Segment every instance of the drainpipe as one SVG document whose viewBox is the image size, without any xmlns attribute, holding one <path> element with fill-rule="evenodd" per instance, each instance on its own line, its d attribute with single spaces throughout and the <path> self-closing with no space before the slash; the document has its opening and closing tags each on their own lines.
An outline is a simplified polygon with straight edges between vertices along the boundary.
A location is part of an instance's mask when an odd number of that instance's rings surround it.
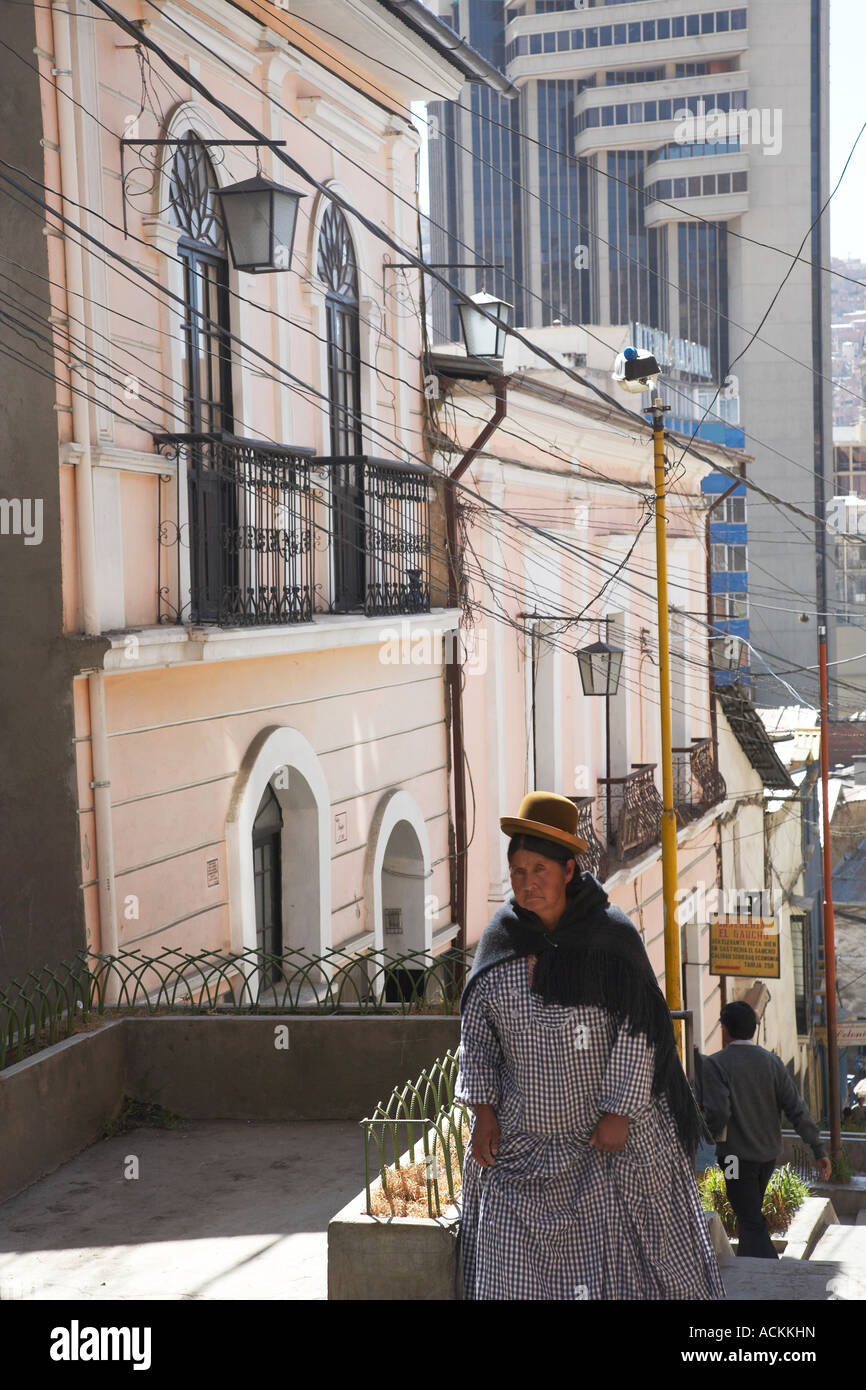
<svg viewBox="0 0 866 1390">
<path fill-rule="evenodd" d="M 88 672 L 95 834 L 95 855 L 98 877 L 99 948 L 102 953 L 117 954 L 118 943 L 115 872 L 104 671 Z M 75 390 L 71 376 L 72 434 L 71 453 L 75 459 L 75 484 L 81 625 L 86 635 L 101 634 L 97 581 L 90 406 L 84 395 Z M 57 4 L 51 9 L 52 43 L 57 91 L 55 97 L 64 214 L 74 218 L 81 199 L 75 118 L 72 39 L 70 13 Z M 66 231 L 63 235 L 65 281 L 67 308 L 84 325 L 88 321 L 82 246 Z M 108 1000 L 112 1003 L 116 982 L 113 977 L 108 986 Z M 78 330 L 86 349 L 87 331 Z"/>
<path fill-rule="evenodd" d="M 90 714 L 93 800 L 96 837 L 96 863 L 97 867 L 100 937 L 101 954 L 116 955 L 118 951 L 118 933 L 116 905 L 116 893 L 109 749 L 108 745 L 104 671 L 99 670 L 88 673 L 88 683 Z M 109 979 L 107 996 L 108 1002 L 115 1002 L 113 992 L 117 983 L 113 974 Z"/>
<path fill-rule="evenodd" d="M 83 631 L 90 636 L 101 633 L 96 584 L 96 558 L 90 418 L 90 406 L 84 395 L 75 390 L 70 376 L 75 470 L 80 597 Z M 75 204 L 81 202 L 76 138 L 72 50 L 69 12 L 59 6 L 52 9 L 56 82 L 58 90 L 56 98 L 64 214 L 74 220 L 77 209 Z M 67 305 L 83 325 L 87 320 L 82 247 L 65 229 L 63 236 Z"/>
<path fill-rule="evenodd" d="M 450 643 L 446 670 L 451 716 L 454 781 L 455 836 L 454 853 L 454 910 L 459 929 L 456 941 L 457 949 L 466 949 L 467 854 L 466 779 L 462 700 L 462 673 L 459 640 Z M 507 414 L 506 377 L 498 375 L 491 379 L 496 403 L 493 415 L 445 481 L 445 509 L 448 570 L 448 607 L 456 607 L 459 601 L 458 576 L 456 485 Z"/>
</svg>

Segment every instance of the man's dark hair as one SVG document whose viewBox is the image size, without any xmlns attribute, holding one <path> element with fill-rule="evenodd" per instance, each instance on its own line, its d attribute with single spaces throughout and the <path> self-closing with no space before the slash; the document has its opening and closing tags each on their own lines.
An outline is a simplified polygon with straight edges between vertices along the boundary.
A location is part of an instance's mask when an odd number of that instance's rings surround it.
<svg viewBox="0 0 866 1390">
<path fill-rule="evenodd" d="M 733 1039 L 744 1040 L 751 1038 L 756 1031 L 758 1020 L 754 1008 L 744 1000 L 729 1002 L 721 1009 L 720 1020 L 722 1024 Z"/>
</svg>

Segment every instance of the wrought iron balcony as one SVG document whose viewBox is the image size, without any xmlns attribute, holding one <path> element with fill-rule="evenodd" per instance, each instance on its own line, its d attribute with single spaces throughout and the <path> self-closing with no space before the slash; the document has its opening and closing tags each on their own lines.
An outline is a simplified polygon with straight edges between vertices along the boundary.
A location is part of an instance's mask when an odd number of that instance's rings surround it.
<svg viewBox="0 0 866 1390">
<path fill-rule="evenodd" d="M 430 544 L 429 480 L 434 470 L 423 465 L 359 456 L 317 458 L 315 472 L 329 479 L 333 557 L 333 581 L 329 612 L 363 611 L 368 616 L 427 612 L 430 607 Z"/>
<path fill-rule="evenodd" d="M 222 433 L 156 436 L 160 449 L 186 465 L 190 594 L 188 616 L 192 622 L 234 626 L 282 624 L 311 621 L 313 609 L 313 492 L 311 474 L 311 450 L 283 448 Z M 181 593 L 180 554 L 183 529 L 181 501 L 182 469 L 178 470 L 178 520 L 160 519 L 160 545 L 177 547 L 177 594 Z M 160 621 L 185 619 L 184 603 L 171 601 L 172 587 L 159 573 Z"/>
<path fill-rule="evenodd" d="M 654 780 L 655 764 L 633 765 L 633 770 L 624 776 L 598 779 L 599 795 L 603 813 L 603 832 L 602 841 L 607 843 L 609 853 L 614 860 L 622 862 L 636 857 L 660 841 L 663 804 Z"/>
<path fill-rule="evenodd" d="M 678 818 L 683 823 L 696 819 L 726 797 L 726 784 L 718 770 L 716 748 L 711 738 L 693 739 L 690 748 L 673 748 L 674 802 Z"/>
<path fill-rule="evenodd" d="M 311 622 L 316 611 L 376 615 L 421 613 L 430 609 L 430 532 L 428 467 L 358 456 L 346 458 L 315 458 L 312 450 L 276 446 L 223 433 L 155 435 L 159 449 L 178 460 L 178 490 L 173 512 L 159 516 L 159 619 L 169 621 L 253 626 Z M 330 568 L 327 599 L 316 579 L 317 552 L 327 552 Z M 185 602 L 181 554 L 189 546 L 189 598 Z M 174 566 L 165 564 L 163 550 L 175 547 Z"/>
<path fill-rule="evenodd" d="M 577 835 L 587 842 L 587 849 L 579 855 L 580 866 L 603 882 L 609 873 L 609 855 L 597 837 L 593 821 L 592 810 L 595 798 L 590 797 L 569 797 L 578 809 Z"/>
</svg>

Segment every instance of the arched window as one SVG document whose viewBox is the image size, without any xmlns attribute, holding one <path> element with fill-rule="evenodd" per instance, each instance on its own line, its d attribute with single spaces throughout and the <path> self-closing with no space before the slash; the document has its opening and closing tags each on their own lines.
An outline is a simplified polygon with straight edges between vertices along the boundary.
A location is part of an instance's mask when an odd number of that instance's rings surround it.
<svg viewBox="0 0 866 1390">
<path fill-rule="evenodd" d="M 327 286 L 326 305 L 330 414 L 331 454 L 337 458 L 359 458 L 362 452 L 360 365 L 360 327 L 357 262 L 345 216 L 334 203 L 329 203 L 322 220 L 318 241 L 317 276 Z M 334 465 L 332 477 L 333 575 L 332 607 L 336 611 L 348 612 L 364 607 L 366 592 L 365 519 L 363 464 L 357 462 Z"/>
<path fill-rule="evenodd" d="M 321 223 L 318 245 L 317 276 L 327 287 L 327 324 L 330 404 L 331 408 L 331 450 L 334 455 L 349 456 L 362 454 L 360 375 L 360 335 L 357 263 L 348 226 L 344 215 L 334 203 L 329 203 Z"/>
<path fill-rule="evenodd" d="M 170 175 L 170 215 L 181 231 L 177 252 L 183 268 L 185 311 L 183 327 L 186 354 L 184 393 L 187 432 L 195 437 L 233 431 L 232 411 L 228 263 L 224 232 L 218 203 L 212 193 L 217 184 L 207 150 L 198 136 L 191 131 L 176 146 Z M 230 470 L 219 466 L 221 456 L 212 444 L 194 440 L 187 451 L 190 531 L 191 618 L 195 622 L 217 621 L 229 605 L 229 596 L 238 591 L 238 548 L 226 545 L 226 538 L 236 534 L 238 525 L 237 483 Z"/>
<path fill-rule="evenodd" d="M 232 429 L 229 329 L 228 261 L 219 207 L 212 194 L 217 182 L 205 147 L 197 135 L 190 131 L 177 145 L 172 164 L 170 183 L 171 217 L 182 233 L 177 249 L 184 266 L 184 295 L 187 309 L 184 326 L 187 352 L 185 395 L 188 429 L 192 434 Z"/>
</svg>

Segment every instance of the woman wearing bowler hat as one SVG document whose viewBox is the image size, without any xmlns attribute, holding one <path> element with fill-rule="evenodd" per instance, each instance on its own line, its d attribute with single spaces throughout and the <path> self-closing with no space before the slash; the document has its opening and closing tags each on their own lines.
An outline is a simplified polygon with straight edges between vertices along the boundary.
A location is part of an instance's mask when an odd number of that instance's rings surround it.
<svg viewBox="0 0 866 1390">
<path fill-rule="evenodd" d="M 678 1057 L 670 1014 L 637 931 L 592 875 L 581 871 L 576 858 L 587 846 L 576 834 L 577 810 L 572 800 L 540 790 L 525 797 L 515 818 L 504 818 L 513 895 L 486 926 L 463 994 L 458 1098 L 472 1110 L 472 1135 L 464 1166 L 460 1252 L 463 1298 L 480 1300 L 717 1299 L 725 1296 L 694 1180 L 692 1158 L 701 1130 L 700 1116 Z"/>
</svg>

